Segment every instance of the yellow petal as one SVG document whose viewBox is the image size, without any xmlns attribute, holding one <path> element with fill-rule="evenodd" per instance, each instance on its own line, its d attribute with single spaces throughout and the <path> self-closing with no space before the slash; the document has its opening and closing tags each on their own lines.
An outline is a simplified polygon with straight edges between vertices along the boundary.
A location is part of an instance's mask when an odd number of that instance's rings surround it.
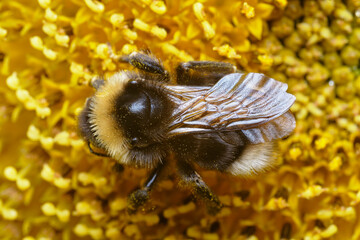
<svg viewBox="0 0 360 240">
<path fill-rule="evenodd" d="M 267 18 L 272 12 L 274 8 L 274 6 L 269 4 L 264 3 L 260 3 L 256 5 L 256 16 L 260 17 L 261 18 Z"/>
<path fill-rule="evenodd" d="M 256 18 L 250 19 L 248 21 L 247 27 L 251 34 L 253 34 L 256 38 L 260 40 L 262 35 L 262 28 L 263 22 L 262 24 L 262 19 L 258 17 L 254 17 Z"/>
<path fill-rule="evenodd" d="M 338 229 L 336 225 L 333 224 L 331 225 L 326 229 L 322 232 L 321 233 L 321 237 L 326 238 L 328 238 L 332 236 L 338 232 Z"/>
<path fill-rule="evenodd" d="M 250 41 L 248 39 L 244 39 L 244 40 L 238 43 L 236 47 L 236 50 L 240 52 L 246 52 L 250 50 L 250 45 L 251 47 Z"/>
</svg>

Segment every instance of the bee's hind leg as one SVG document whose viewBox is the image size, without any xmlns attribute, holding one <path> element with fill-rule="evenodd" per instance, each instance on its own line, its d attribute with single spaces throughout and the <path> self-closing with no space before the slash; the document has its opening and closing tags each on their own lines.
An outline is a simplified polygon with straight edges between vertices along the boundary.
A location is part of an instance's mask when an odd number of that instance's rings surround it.
<svg viewBox="0 0 360 240">
<path fill-rule="evenodd" d="M 179 64 L 176 68 L 176 79 L 178 84 L 183 85 L 192 85 L 196 86 L 207 85 L 213 85 L 219 80 L 226 75 L 237 72 L 237 68 L 233 65 L 229 63 L 224 62 L 206 61 L 190 61 L 188 62 L 184 62 Z"/>
<path fill-rule="evenodd" d="M 148 201 L 150 193 L 158 178 L 161 173 L 162 169 L 164 168 L 164 164 L 158 164 L 160 165 L 156 166 L 150 174 L 147 180 L 142 188 L 134 191 L 129 195 L 128 200 L 128 212 L 131 214 L 135 213 L 138 209 L 138 208 L 142 206 Z"/>
<path fill-rule="evenodd" d="M 178 162 L 178 168 L 181 179 L 181 182 L 187 186 L 191 187 L 195 196 L 201 198 L 205 201 L 209 214 L 214 215 L 218 213 L 221 209 L 222 205 L 218 198 L 210 189 L 202 179 L 200 175 L 194 170 L 190 164 L 185 162 L 186 161 L 180 161 L 182 162 Z"/>
</svg>

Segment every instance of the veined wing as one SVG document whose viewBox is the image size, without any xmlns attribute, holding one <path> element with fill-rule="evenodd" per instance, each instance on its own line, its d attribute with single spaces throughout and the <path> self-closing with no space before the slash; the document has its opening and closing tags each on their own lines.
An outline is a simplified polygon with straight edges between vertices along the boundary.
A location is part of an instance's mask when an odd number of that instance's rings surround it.
<svg viewBox="0 0 360 240">
<path fill-rule="evenodd" d="M 171 93 L 172 99 L 178 107 L 173 113 L 169 133 L 171 137 L 180 134 L 215 131 L 233 131 L 242 130 L 245 135 L 249 137 L 254 144 L 258 141 L 262 142 L 283 137 L 291 133 L 295 126 L 295 120 L 289 109 L 295 101 L 295 96 L 286 92 L 287 88 L 287 84 L 275 80 L 259 73 L 234 73 L 225 76 L 212 87 L 167 86 Z"/>
</svg>

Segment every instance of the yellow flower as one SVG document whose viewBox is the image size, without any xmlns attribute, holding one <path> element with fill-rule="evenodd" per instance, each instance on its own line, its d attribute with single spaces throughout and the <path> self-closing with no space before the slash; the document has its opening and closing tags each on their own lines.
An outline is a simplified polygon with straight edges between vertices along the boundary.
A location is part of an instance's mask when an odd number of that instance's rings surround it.
<svg viewBox="0 0 360 240">
<path fill-rule="evenodd" d="M 274 6 L 270 4 L 260 2 L 252 0 L 250 1 L 240 1 L 237 5 L 237 6 L 239 13 L 240 14 L 234 15 L 238 17 L 238 21 L 245 25 L 249 32 L 254 35 L 257 39 L 261 39 L 263 31 L 263 21 L 268 17 L 269 17 L 274 8 Z"/>
<path fill-rule="evenodd" d="M 344 1 L 256 0 L 186 0 L 182 1 L 144 0 L 137 1 L 95 0 L 54 1 L 50 0 L 0 1 L 0 80 L 0 182 L 0 239 L 7 239 L 136 239 L 269 239 L 359 239 L 360 233 L 357 222 L 360 200 L 360 128 L 360 74 L 359 67 L 360 53 L 359 3 L 355 0 Z M 217 216 L 206 215 L 206 208 L 187 191 L 177 186 L 176 176 L 165 177 L 152 192 L 151 201 L 135 215 L 127 215 L 127 195 L 146 181 L 146 169 L 125 168 L 121 173 L 112 172 L 113 160 L 91 155 L 86 144 L 77 133 L 77 118 L 86 100 L 94 91 L 90 86 L 93 79 L 99 76 L 106 78 L 120 70 L 133 70 L 129 65 L 119 62 L 116 57 L 147 49 L 162 60 L 165 67 L 171 72 L 179 62 L 203 60 L 230 62 L 240 71 L 262 72 L 288 85 L 288 91 L 296 96 L 296 102 L 291 108 L 297 120 L 296 129 L 290 137 L 278 142 L 277 165 L 267 173 L 242 179 L 215 172 L 199 170 L 204 179 L 225 206 Z"/>
</svg>

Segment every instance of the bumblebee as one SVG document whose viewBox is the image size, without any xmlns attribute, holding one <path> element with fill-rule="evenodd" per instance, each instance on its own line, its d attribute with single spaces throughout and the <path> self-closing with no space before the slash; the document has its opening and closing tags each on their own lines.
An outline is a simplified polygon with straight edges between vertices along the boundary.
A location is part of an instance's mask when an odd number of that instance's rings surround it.
<svg viewBox="0 0 360 240">
<path fill-rule="evenodd" d="M 222 62 L 202 61 L 193 61 L 181 63 L 170 74 L 160 61 L 151 55 L 140 52 L 134 52 L 130 55 L 122 56 L 120 60 L 127 62 L 135 67 L 134 71 L 120 71 L 108 79 L 93 79 L 92 84 L 96 91 L 94 95 L 87 99 L 85 106 L 78 118 L 80 134 L 88 144 L 90 151 L 97 155 L 110 157 L 116 160 L 118 166 L 126 165 L 151 169 L 151 173 L 143 187 L 131 193 L 128 199 L 128 210 L 133 213 L 148 200 L 150 193 L 166 166 L 175 165 L 181 181 L 191 188 L 195 195 L 203 199 L 210 214 L 215 214 L 221 209 L 222 204 L 194 169 L 194 164 L 206 169 L 228 173 L 239 176 L 244 176 L 259 172 L 273 166 L 275 158 L 275 140 L 287 137 L 294 130 L 296 121 L 289 109 L 295 101 L 295 96 L 286 92 L 287 85 L 259 73 L 241 73 L 231 64 Z M 178 85 L 169 83 L 176 81 Z"/>
</svg>

